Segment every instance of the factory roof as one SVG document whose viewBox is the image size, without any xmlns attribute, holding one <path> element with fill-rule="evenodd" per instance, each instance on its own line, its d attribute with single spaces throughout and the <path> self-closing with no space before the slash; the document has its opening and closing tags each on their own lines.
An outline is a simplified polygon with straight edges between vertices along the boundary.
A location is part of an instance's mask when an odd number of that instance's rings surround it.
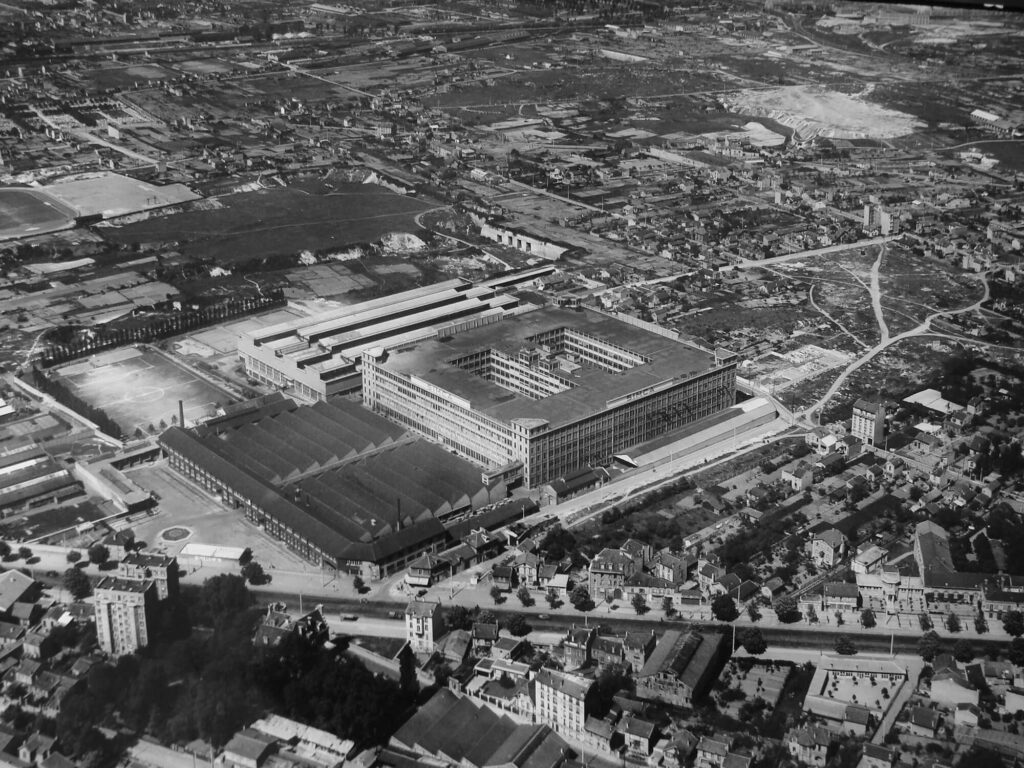
<svg viewBox="0 0 1024 768">
<path fill-rule="evenodd" d="M 414 376 L 469 402 L 472 408 L 502 421 L 521 419 L 547 421 L 553 426 L 568 423 L 628 400 L 630 396 L 661 384 L 702 372 L 714 366 L 715 359 L 713 354 L 595 312 L 545 308 L 508 317 L 499 322 L 446 337 L 424 340 L 404 348 L 389 351 L 384 366 L 391 371 Z M 617 372 L 595 365 L 584 364 L 574 369 L 547 373 L 567 388 L 539 399 L 507 389 L 451 362 L 490 350 L 514 357 L 522 350 L 538 347 L 562 328 L 647 361 Z"/>
</svg>

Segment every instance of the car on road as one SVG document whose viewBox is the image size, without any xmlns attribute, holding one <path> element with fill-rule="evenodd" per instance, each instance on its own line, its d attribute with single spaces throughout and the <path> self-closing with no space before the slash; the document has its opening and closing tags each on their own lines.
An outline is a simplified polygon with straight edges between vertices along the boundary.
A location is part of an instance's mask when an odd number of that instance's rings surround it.
<svg viewBox="0 0 1024 768">
<path fill-rule="evenodd" d="M 428 589 L 424 588 L 417 591 L 417 597 L 422 597 L 424 596 L 428 593 Z"/>
<path fill-rule="evenodd" d="M 357 621 L 359 617 L 353 614 L 340 614 L 340 619 L 343 621 Z"/>
<path fill-rule="evenodd" d="M 402 618 L 402 612 L 398 611 L 389 611 L 386 616 L 391 619 L 397 619 Z"/>
<path fill-rule="evenodd" d="M 539 614 L 537 618 L 540 620 L 546 620 L 551 619 L 549 615 L 545 613 L 541 613 L 543 614 Z"/>
</svg>

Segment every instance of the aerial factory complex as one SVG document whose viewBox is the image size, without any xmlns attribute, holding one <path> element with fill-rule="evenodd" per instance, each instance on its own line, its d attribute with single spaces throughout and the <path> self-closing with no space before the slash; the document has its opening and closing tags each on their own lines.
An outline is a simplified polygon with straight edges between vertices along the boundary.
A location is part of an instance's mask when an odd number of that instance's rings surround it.
<svg viewBox="0 0 1024 768">
<path fill-rule="evenodd" d="M 448 0 L 440 4 L 384 0 L 5 0 L 0 3 L 0 768 L 1019 768 L 1024 762 L 1024 14 L 1011 3 L 910 5 L 854 0 Z"/>
</svg>

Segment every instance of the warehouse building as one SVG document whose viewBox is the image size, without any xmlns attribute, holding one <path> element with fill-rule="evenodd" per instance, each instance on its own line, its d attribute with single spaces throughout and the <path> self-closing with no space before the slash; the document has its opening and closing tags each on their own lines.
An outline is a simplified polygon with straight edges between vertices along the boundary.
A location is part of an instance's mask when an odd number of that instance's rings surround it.
<svg viewBox="0 0 1024 768">
<path fill-rule="evenodd" d="M 528 286 L 533 280 L 553 272 L 553 265 L 478 282 L 456 279 L 388 296 L 290 322 L 271 326 L 244 334 L 239 341 L 239 355 L 250 378 L 285 389 L 305 401 L 323 400 L 332 395 L 358 391 L 361 383 L 359 369 L 361 355 L 368 347 L 400 345 L 497 322 L 523 309 L 520 300 L 507 291 Z"/>
<path fill-rule="evenodd" d="M 357 573 L 370 580 L 398 572 L 423 554 L 442 551 L 477 530 L 498 527 L 537 509 L 527 500 L 509 500 L 503 481 L 482 478 L 480 471 L 464 460 L 345 399 L 335 398 L 304 407 L 279 396 L 254 409 L 241 409 L 193 429 L 169 428 L 159 440 L 172 468 L 207 489 L 308 560 L 323 567 Z"/>
<path fill-rule="evenodd" d="M 368 408 L 437 442 L 484 467 L 486 478 L 535 487 L 549 483 L 582 467 L 610 462 L 615 454 L 734 405 L 737 356 L 723 349 L 712 353 L 594 311 L 543 308 L 508 316 L 496 323 L 391 347 L 368 347 L 362 351 L 363 399 Z"/>
</svg>

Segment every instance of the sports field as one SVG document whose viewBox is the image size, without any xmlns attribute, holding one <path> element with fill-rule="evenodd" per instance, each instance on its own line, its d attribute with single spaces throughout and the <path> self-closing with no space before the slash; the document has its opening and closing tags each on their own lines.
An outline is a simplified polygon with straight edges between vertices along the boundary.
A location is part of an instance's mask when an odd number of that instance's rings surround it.
<svg viewBox="0 0 1024 768">
<path fill-rule="evenodd" d="M 148 349 L 124 348 L 101 354 L 59 369 L 59 375 L 83 400 L 105 411 L 130 436 L 139 427 L 145 432 L 150 424 L 158 428 L 162 420 L 169 426 L 178 412 L 178 400 L 184 401 L 186 425 L 191 425 L 196 420 L 213 414 L 216 403 L 226 404 L 231 396 L 172 361 Z"/>
<path fill-rule="evenodd" d="M 73 225 L 75 217 L 74 212 L 49 196 L 32 189 L 12 187 L 13 188 L 0 188 L 0 240 L 16 238 L 46 233 Z"/>
</svg>

